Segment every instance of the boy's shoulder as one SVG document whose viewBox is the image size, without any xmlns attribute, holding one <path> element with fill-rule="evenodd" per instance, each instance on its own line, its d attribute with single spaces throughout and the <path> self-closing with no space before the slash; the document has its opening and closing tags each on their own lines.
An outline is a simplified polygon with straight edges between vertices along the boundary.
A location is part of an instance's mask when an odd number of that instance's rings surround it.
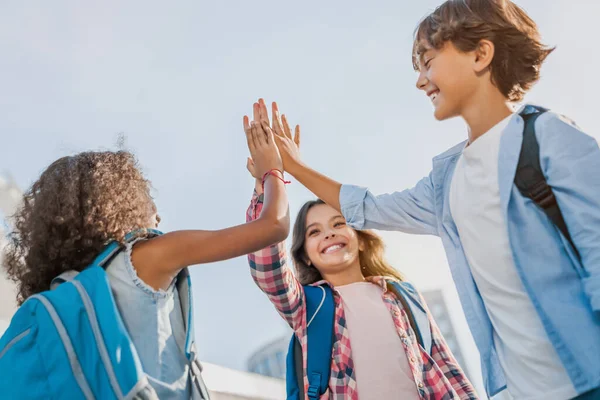
<svg viewBox="0 0 600 400">
<path fill-rule="evenodd" d="M 536 132 L 538 128 L 543 129 L 547 128 L 549 124 L 550 125 L 555 128 L 567 127 L 568 126 L 576 129 L 581 130 L 574 120 L 567 116 L 549 108 L 541 106 L 537 104 L 528 103 L 520 107 L 516 114 L 518 114 L 527 107 L 530 106 L 542 109 L 546 111 L 536 120 Z"/>
</svg>

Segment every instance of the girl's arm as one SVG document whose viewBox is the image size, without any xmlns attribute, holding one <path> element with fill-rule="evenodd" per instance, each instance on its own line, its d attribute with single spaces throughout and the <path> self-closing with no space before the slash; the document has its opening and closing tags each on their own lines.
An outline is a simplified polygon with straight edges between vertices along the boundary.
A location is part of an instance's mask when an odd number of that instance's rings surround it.
<svg viewBox="0 0 600 400">
<path fill-rule="evenodd" d="M 281 172 L 271 172 L 264 180 L 264 209 L 259 218 L 241 225 L 213 231 L 199 230 L 175 231 L 137 244 L 134 248 L 132 260 L 141 279 L 150 285 L 156 287 L 171 279 L 178 271 L 187 266 L 224 260 L 244 255 L 284 240 L 289 232 L 289 219 L 288 202 Z M 258 124 L 249 125 L 247 117 L 244 117 L 244 126 L 250 151 L 257 173 L 261 176 L 270 171 L 277 170 L 282 171 L 283 165 L 272 135 L 264 132 Z"/>
<path fill-rule="evenodd" d="M 268 297 L 279 313 L 295 331 L 301 330 L 304 323 L 305 315 L 303 311 L 303 288 L 297 280 L 286 262 L 287 258 L 285 243 L 283 241 L 247 255 L 252 277 L 257 285 Z M 247 221 L 252 221 L 259 217 L 264 209 L 259 187 L 254 192 L 246 216 Z"/>
</svg>

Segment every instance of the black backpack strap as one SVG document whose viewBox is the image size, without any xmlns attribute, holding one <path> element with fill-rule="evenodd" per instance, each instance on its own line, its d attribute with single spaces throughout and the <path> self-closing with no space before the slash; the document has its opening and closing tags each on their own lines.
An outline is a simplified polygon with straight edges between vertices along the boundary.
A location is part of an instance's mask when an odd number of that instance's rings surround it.
<svg viewBox="0 0 600 400">
<path fill-rule="evenodd" d="M 535 122 L 537 118 L 548 110 L 544 108 L 530 105 L 526 105 L 520 114 L 524 121 L 523 140 L 515 178 L 515 184 L 523 196 L 529 198 L 543 210 L 543 211 L 570 243 L 577 256 L 579 255 L 568 231 L 567 227 L 552 189 L 548 184 L 543 173 L 540 162 L 540 151 L 535 132 Z"/>
</svg>

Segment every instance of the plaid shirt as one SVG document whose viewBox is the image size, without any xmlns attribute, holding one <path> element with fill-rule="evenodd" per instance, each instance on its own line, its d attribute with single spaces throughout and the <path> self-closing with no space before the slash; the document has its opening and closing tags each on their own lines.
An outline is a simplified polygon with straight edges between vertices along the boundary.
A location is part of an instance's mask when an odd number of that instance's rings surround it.
<svg viewBox="0 0 600 400">
<path fill-rule="evenodd" d="M 427 353 L 418 343 L 405 311 L 393 292 L 387 290 L 386 280 L 382 277 L 369 277 L 369 281 L 382 287 L 383 291 L 383 300 L 391 314 L 408 360 L 415 384 L 415 388 L 423 400 L 478 399 L 473 387 L 456 361 L 428 310 L 433 340 L 431 354 Z M 282 242 L 248 255 L 252 276 L 258 286 L 269 298 L 279 313 L 288 323 L 295 332 L 301 344 L 303 354 L 304 370 L 306 371 L 307 338 L 306 313 L 303 288 L 291 270 L 286 264 L 286 243 Z M 358 399 L 358 393 L 348 329 L 340 294 L 333 288 L 335 307 L 334 341 L 332 354 L 331 371 L 328 391 L 320 398 L 333 400 Z M 255 191 L 247 215 L 247 221 L 257 219 L 262 209 L 262 199 L 257 196 Z M 308 380 L 305 373 L 304 378 L 305 394 L 308 387 Z M 329 284 L 323 280 L 312 285 Z"/>
</svg>

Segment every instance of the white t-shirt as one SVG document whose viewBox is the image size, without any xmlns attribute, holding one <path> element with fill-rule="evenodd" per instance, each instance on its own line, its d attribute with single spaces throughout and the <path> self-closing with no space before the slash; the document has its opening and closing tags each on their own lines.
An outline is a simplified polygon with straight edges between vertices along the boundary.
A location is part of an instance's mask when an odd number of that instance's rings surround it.
<svg viewBox="0 0 600 400">
<path fill-rule="evenodd" d="M 501 136 L 511 117 L 509 116 L 465 148 L 457 163 L 450 190 L 450 208 L 472 273 L 494 328 L 494 341 L 501 365 L 507 378 L 507 388 L 512 396 L 520 400 L 564 400 L 574 398 L 577 394 L 562 364 L 545 331 L 531 300 L 524 288 L 514 264 L 510 247 L 507 226 L 501 207 L 498 178 L 498 160 Z"/>
<path fill-rule="evenodd" d="M 352 351 L 352 356 L 357 384 L 358 393 L 361 400 L 390 400 L 394 399 L 413 400 L 419 399 L 418 390 L 412 373 L 400 338 L 397 332 L 392 316 L 383 299 L 383 288 L 367 281 L 334 287 L 340 294 L 342 299 Z"/>
</svg>

